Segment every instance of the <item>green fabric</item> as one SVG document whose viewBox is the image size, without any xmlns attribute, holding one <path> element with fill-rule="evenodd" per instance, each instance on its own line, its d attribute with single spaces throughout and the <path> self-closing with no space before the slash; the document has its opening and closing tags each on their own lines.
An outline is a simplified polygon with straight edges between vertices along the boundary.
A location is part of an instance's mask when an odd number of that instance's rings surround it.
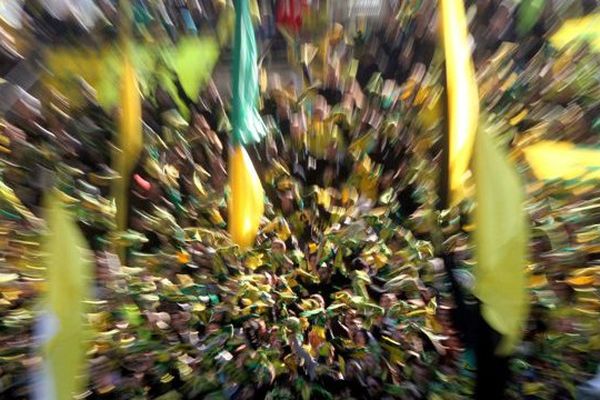
<svg viewBox="0 0 600 400">
<path fill-rule="evenodd" d="M 72 398 L 72 394 L 80 389 L 85 380 L 80 375 L 85 372 L 86 360 L 86 345 L 88 334 L 84 319 L 86 309 L 84 301 L 90 298 L 92 268 L 91 253 L 83 236 L 69 212 L 65 209 L 56 195 L 52 192 L 46 200 L 48 234 L 43 244 L 44 251 L 47 255 L 47 296 L 46 303 L 50 313 L 57 319 L 59 329 L 46 345 L 44 353 L 55 391 L 55 396 L 48 396 L 59 400 Z"/>
<path fill-rule="evenodd" d="M 477 206 L 475 212 L 476 227 L 474 235 L 477 265 L 475 269 L 476 282 L 475 293 L 482 302 L 482 313 L 487 322 L 497 331 L 503 335 L 503 339 L 496 351 L 501 355 L 507 355 L 511 353 L 520 340 L 527 314 L 529 301 L 527 291 L 525 269 L 528 234 L 524 209 L 524 192 L 517 172 L 509 162 L 506 155 L 500 150 L 487 130 L 480 129 L 475 142 L 475 174 Z"/>
<path fill-rule="evenodd" d="M 232 74 L 233 101 L 232 120 L 233 129 L 232 144 L 237 145 L 246 145 L 260 141 L 266 133 L 266 129 L 257 109 L 259 93 L 256 41 L 249 6 L 247 1 L 235 0 L 236 18 L 234 45 L 234 54 Z"/>
</svg>

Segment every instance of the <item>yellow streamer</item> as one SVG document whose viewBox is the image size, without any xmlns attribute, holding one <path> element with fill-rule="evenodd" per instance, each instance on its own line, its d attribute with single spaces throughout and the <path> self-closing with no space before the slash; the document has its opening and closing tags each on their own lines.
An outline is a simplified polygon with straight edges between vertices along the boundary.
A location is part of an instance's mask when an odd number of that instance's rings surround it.
<svg viewBox="0 0 600 400">
<path fill-rule="evenodd" d="M 260 180 L 245 149 L 239 145 L 230 149 L 229 160 L 229 177 L 231 193 L 230 194 L 228 208 L 229 213 L 228 224 L 229 231 L 233 241 L 242 248 L 249 248 L 254 242 L 264 210 L 264 194 Z"/>
<path fill-rule="evenodd" d="M 465 196 L 464 178 L 470 162 L 479 113 L 478 92 L 474 76 L 474 70 L 471 60 L 470 50 L 467 39 L 468 35 L 465 12 L 462 0 L 441 0 L 441 15 L 444 51 L 445 52 L 448 106 L 449 126 L 449 174 L 450 204 L 454 205 L 460 202 Z"/>
<path fill-rule="evenodd" d="M 114 195 L 116 200 L 117 210 L 117 226 L 119 230 L 127 230 L 127 222 L 128 194 L 130 176 L 138 160 L 142 147 L 142 130 L 141 99 L 136 74 L 130 58 L 126 54 L 123 64 L 123 71 L 121 77 L 119 128 L 119 151 L 116 155 L 115 160 L 115 169 L 120 174 L 121 178 L 116 181 L 114 189 Z"/>
</svg>

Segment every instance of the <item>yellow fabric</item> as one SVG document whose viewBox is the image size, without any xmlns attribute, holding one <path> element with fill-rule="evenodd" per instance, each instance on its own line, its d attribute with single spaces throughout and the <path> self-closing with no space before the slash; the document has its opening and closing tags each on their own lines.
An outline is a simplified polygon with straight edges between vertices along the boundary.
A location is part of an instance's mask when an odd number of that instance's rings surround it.
<svg viewBox="0 0 600 400">
<path fill-rule="evenodd" d="M 236 146 L 230 149 L 229 158 L 229 176 L 230 192 L 228 208 L 229 213 L 228 222 L 228 229 L 234 242 L 243 248 L 247 248 L 253 245 L 264 209 L 264 193 L 259 178 L 245 149 L 241 146 Z"/>
<path fill-rule="evenodd" d="M 465 191 L 463 179 L 468 168 L 471 156 L 477 124 L 479 110 L 478 95 L 467 37 L 468 35 L 464 6 L 462 0 L 440 0 L 443 43 L 446 63 L 446 72 L 449 127 L 449 176 L 450 204 L 455 205 L 465 197 Z"/>
<path fill-rule="evenodd" d="M 113 189 L 117 208 L 117 228 L 120 230 L 127 230 L 127 216 L 129 181 L 130 176 L 135 166 L 142 148 L 142 128 L 141 99 L 136 74 L 130 58 L 126 53 L 123 63 L 123 72 L 121 77 L 119 119 L 118 124 L 119 130 L 118 135 L 119 151 L 116 155 L 115 160 L 115 168 L 121 177 L 116 182 Z"/>
<path fill-rule="evenodd" d="M 69 214 L 63 207 L 56 194 L 52 192 L 46 200 L 46 216 L 48 233 L 42 245 L 47 257 L 47 292 L 46 299 L 48 310 L 57 321 L 57 331 L 44 348 L 45 360 L 56 395 L 48 398 L 65 399 L 72 398 L 73 393 L 80 389 L 85 380 L 81 378 L 85 371 L 86 340 L 89 336 L 84 321 L 85 307 L 84 300 L 88 299 L 91 293 L 91 278 L 92 270 L 91 255 L 81 232 Z"/>
<path fill-rule="evenodd" d="M 585 180 L 594 179 L 600 179 L 600 150 L 589 148 L 578 148 L 574 144 L 566 142 L 560 142 L 542 141 L 527 147 L 523 149 L 525 157 L 537 178 L 542 180 L 561 179 L 581 179 Z"/>
<path fill-rule="evenodd" d="M 573 40 L 588 40 L 592 48 L 596 51 L 600 51 L 600 13 L 596 13 L 580 18 L 570 19 L 564 22 L 559 30 L 550 37 L 550 42 L 554 47 L 559 49 L 566 45 Z"/>
<path fill-rule="evenodd" d="M 482 303 L 482 314 L 491 327 L 503 335 L 503 339 L 497 350 L 500 355 L 507 355 L 511 353 L 520 340 L 528 309 L 527 280 L 525 271 L 527 240 L 527 223 L 523 207 L 524 195 L 518 174 L 487 131 L 481 129 L 475 142 L 474 170 L 476 189 L 475 229 L 474 236 L 477 265 L 474 272 L 476 280 L 475 293 Z"/>
</svg>

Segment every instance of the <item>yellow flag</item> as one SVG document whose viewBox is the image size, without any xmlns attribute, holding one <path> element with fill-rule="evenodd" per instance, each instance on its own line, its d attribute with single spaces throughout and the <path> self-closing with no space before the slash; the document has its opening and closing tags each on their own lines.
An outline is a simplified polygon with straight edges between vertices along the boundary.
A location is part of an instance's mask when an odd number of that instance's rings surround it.
<svg viewBox="0 0 600 400">
<path fill-rule="evenodd" d="M 449 160 L 449 197 L 450 205 L 455 205 L 465 197 L 464 178 L 470 162 L 479 113 L 478 95 L 471 58 L 470 48 L 467 41 L 468 33 L 463 0 L 441 0 L 440 5 L 443 42 L 445 55 L 448 110 Z"/>
<path fill-rule="evenodd" d="M 229 214 L 228 223 L 229 231 L 233 241 L 243 248 L 249 247 L 253 244 L 264 210 L 264 194 L 259 177 L 244 147 L 239 145 L 230 149 L 229 160 L 229 176 L 231 192 L 229 198 L 228 210 Z"/>
<path fill-rule="evenodd" d="M 46 377 L 53 393 L 46 393 L 46 398 L 71 399 L 76 391 L 81 388 L 85 380 L 81 378 L 85 375 L 87 329 L 84 320 L 85 307 L 84 300 L 89 299 L 91 292 L 91 278 L 92 270 L 91 255 L 81 231 L 53 192 L 46 200 L 46 215 L 48 234 L 42 245 L 47 257 L 47 310 L 51 319 L 55 322 L 56 331 L 44 347 L 45 369 L 50 376 Z"/>
<path fill-rule="evenodd" d="M 477 127 L 479 120 L 479 103 L 477 87 L 467 39 L 467 24 L 462 0 L 441 0 L 441 11 L 447 76 L 449 139 L 450 204 L 457 204 L 465 195 L 463 177 L 468 167 L 474 144 L 475 159 L 474 164 L 476 210 L 474 239 L 477 264 L 474 272 L 476 277 L 475 294 L 482 303 L 482 315 L 490 326 L 502 335 L 502 340 L 496 351 L 503 356 L 513 351 L 520 338 L 527 313 L 528 301 L 526 288 L 525 259 L 527 240 L 527 227 L 523 205 L 524 199 L 523 189 L 516 171 L 509 162 L 507 156 L 497 147 L 488 131 Z"/>
<path fill-rule="evenodd" d="M 525 272 L 527 240 L 527 222 L 523 206 L 524 200 L 524 192 L 517 172 L 496 144 L 488 131 L 482 129 L 477 136 L 475 145 L 474 172 L 476 189 L 475 230 L 474 235 L 477 266 L 474 271 L 476 280 L 475 293 L 482 303 L 483 316 L 490 326 L 504 336 L 496 352 L 502 355 L 507 355 L 511 353 L 520 340 L 528 309 L 527 281 Z"/>
<path fill-rule="evenodd" d="M 600 13 L 594 13 L 581 18 L 575 18 L 566 20 L 559 29 L 559 30 L 550 37 L 550 42 L 555 48 L 559 49 L 575 40 L 587 41 L 595 52 L 600 51 Z"/>
<path fill-rule="evenodd" d="M 127 53 L 123 62 L 123 69 L 121 77 L 120 94 L 120 103 L 118 127 L 118 137 L 119 151 L 116 155 L 115 160 L 115 168 L 121 177 L 115 182 L 114 192 L 117 208 L 117 226 L 119 230 L 123 230 L 127 229 L 127 217 L 129 181 L 130 176 L 135 166 L 142 148 L 142 130 L 141 97 L 138 85 L 136 74 L 130 58 Z"/>
<path fill-rule="evenodd" d="M 573 143 L 563 142 L 542 141 L 526 147 L 523 150 L 525 157 L 537 178 L 543 180 L 562 179 L 566 180 L 575 179 L 583 180 L 600 179 L 600 150 L 591 148 L 577 147 Z"/>
</svg>

